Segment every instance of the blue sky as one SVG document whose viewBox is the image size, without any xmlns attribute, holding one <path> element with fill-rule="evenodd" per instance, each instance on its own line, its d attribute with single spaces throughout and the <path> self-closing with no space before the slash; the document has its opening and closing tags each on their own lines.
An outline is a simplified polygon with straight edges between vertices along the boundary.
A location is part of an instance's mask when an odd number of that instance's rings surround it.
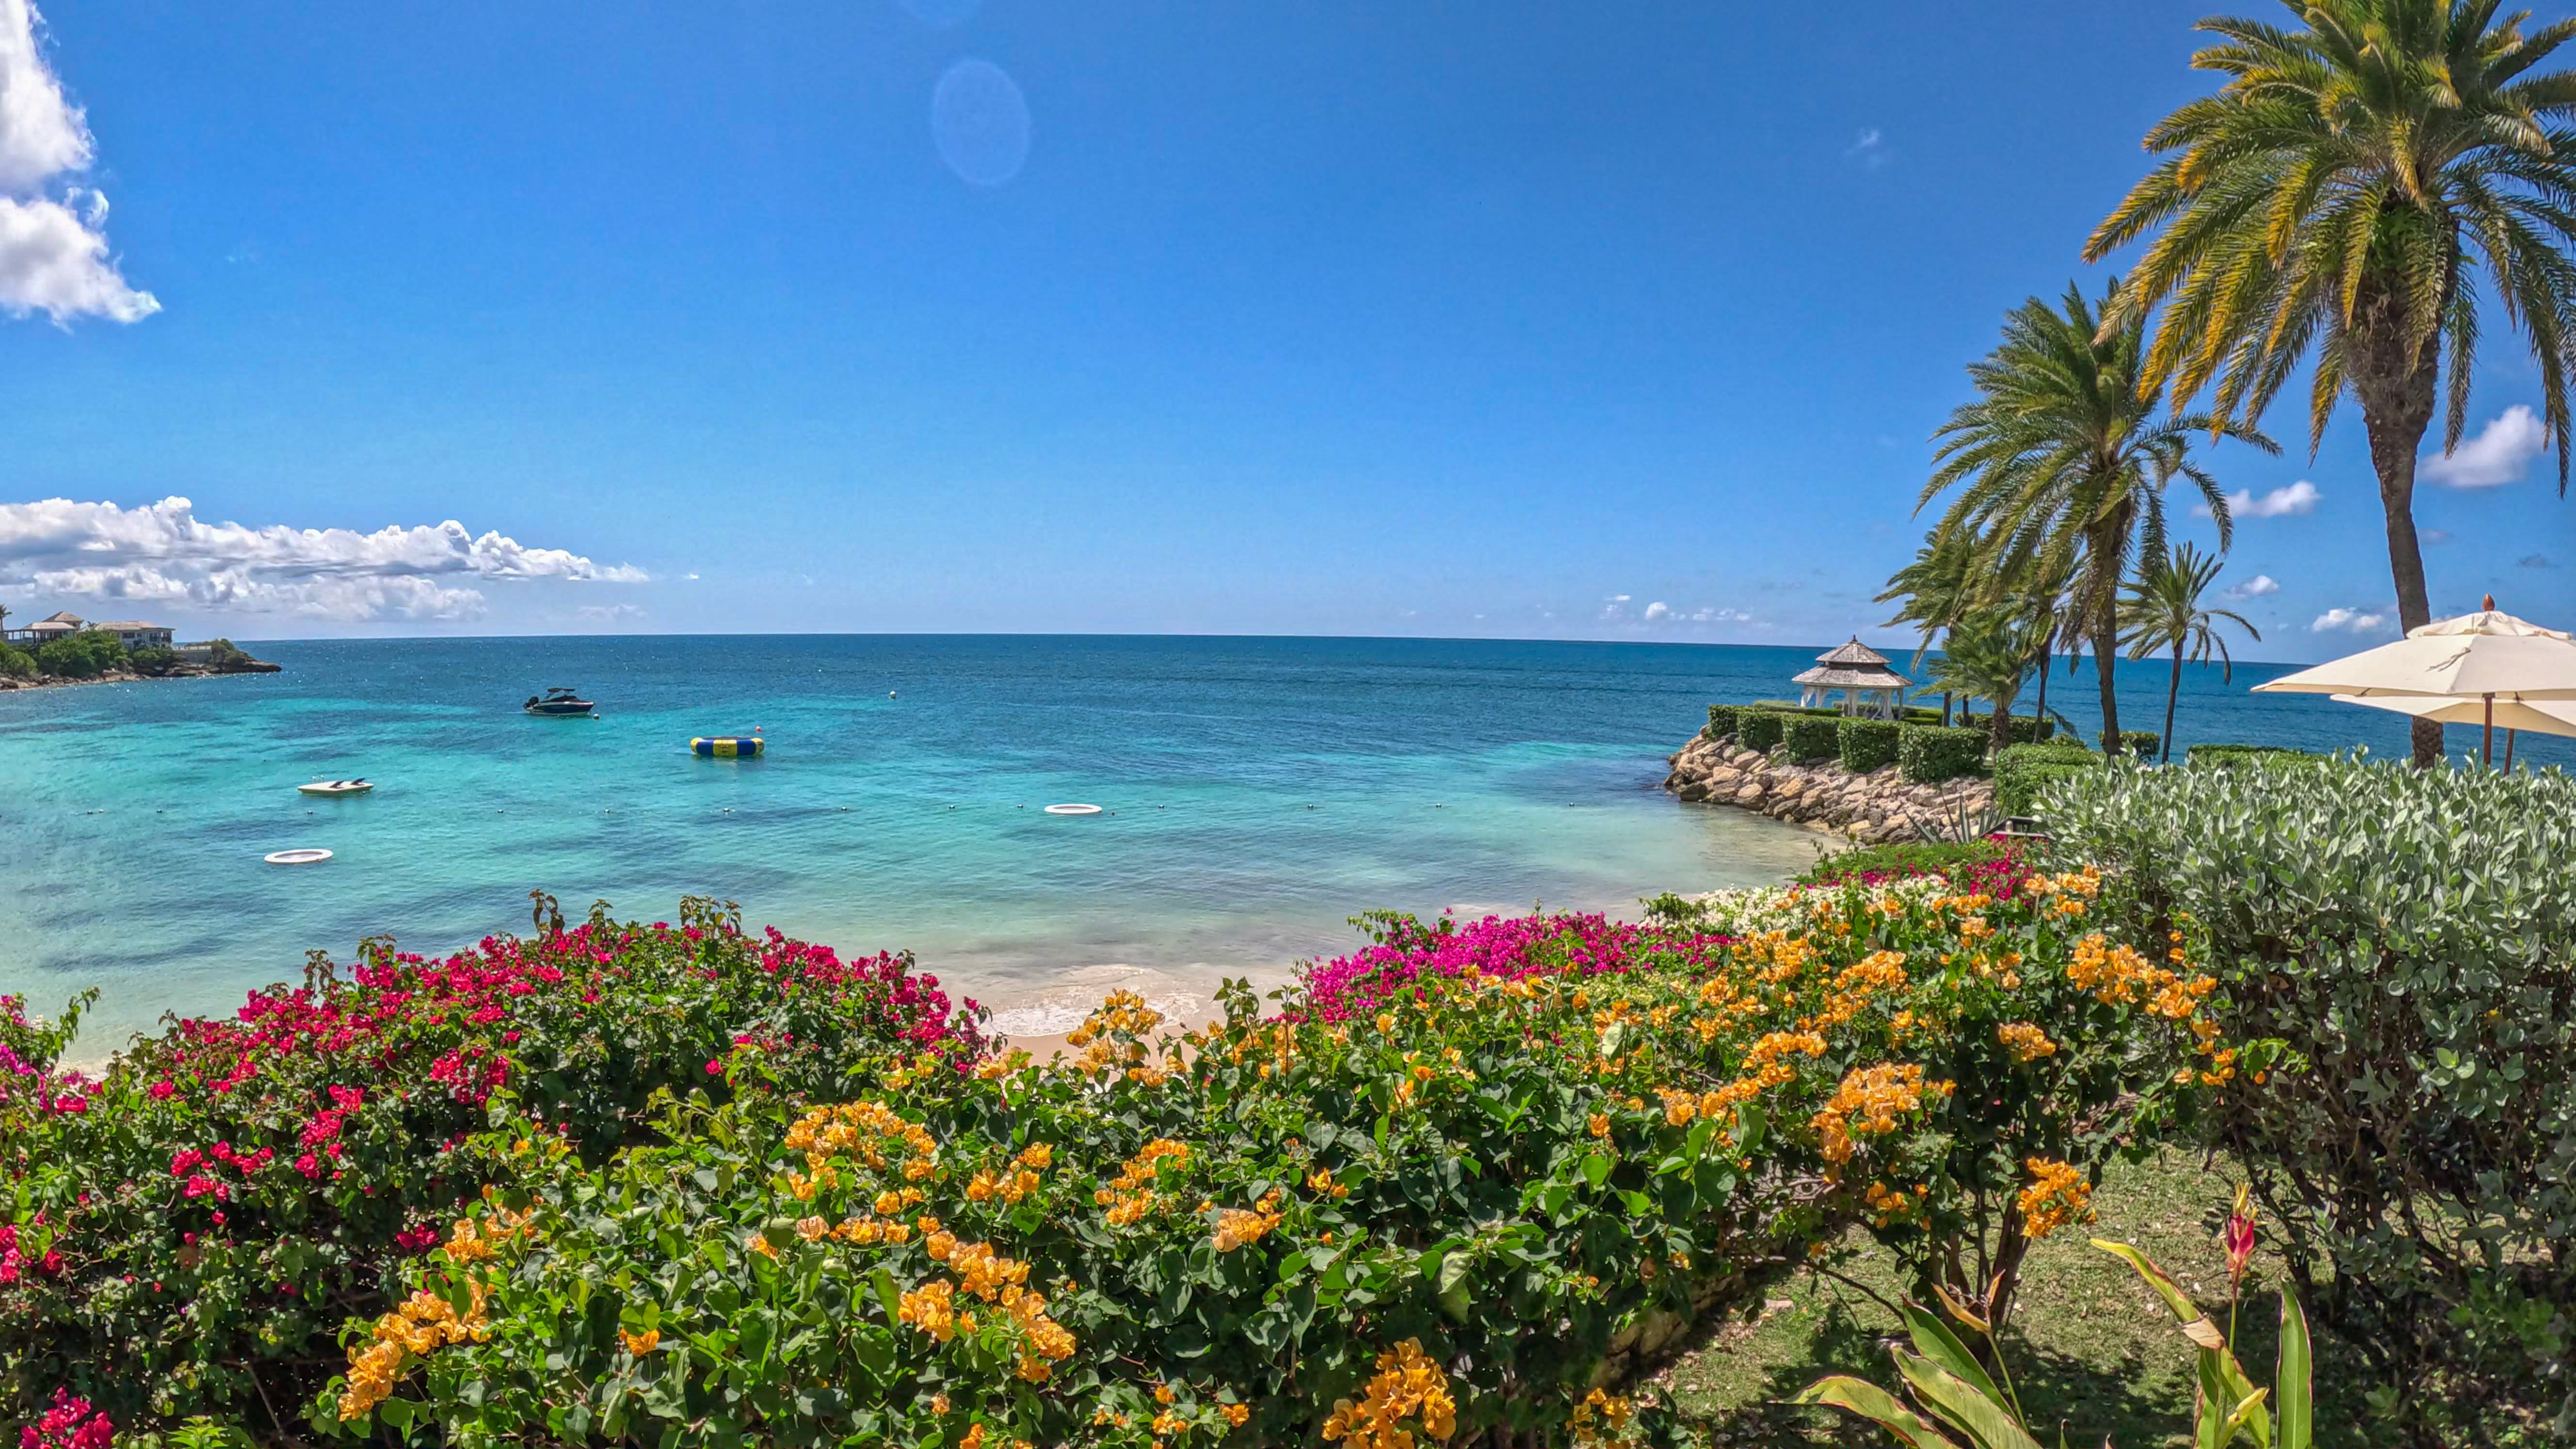
<svg viewBox="0 0 2576 1449">
<path fill-rule="evenodd" d="M 1910 512 L 1938 426 L 2010 305 L 2066 285 L 2083 236 L 2142 170 L 2144 128 L 2208 83 L 2185 66 L 2203 4 L 1925 6 L 1755 7 L 836 0 L 428 7 L 52 0 L 14 63 L 0 0 L 0 66 L 58 81 L 88 159 L 1 108 L 0 241 L 0 605 L 163 620 L 241 636 L 635 630 L 1288 632 L 1828 642 L 1885 617 L 1869 599 L 1920 538 Z M 2311 462 L 2295 411 L 2267 420 L 2289 454 L 2213 453 L 2222 482 L 2284 511 L 2243 520 L 2228 574 L 2267 637 L 2239 654 L 2291 660 L 2345 652 L 2391 611 L 2380 509 L 2350 407 Z M 2464 473 L 2502 482 L 2421 490 L 2437 613 L 2499 601 L 2560 625 L 2576 614 L 2574 515 L 2508 410 L 2538 403 L 2532 368 L 2498 326 L 2482 364 L 2476 421 L 2506 418 Z M 54 235 L 104 237 L 103 250 L 10 277 L 9 218 L 26 237 L 40 207 Z"/>
</svg>

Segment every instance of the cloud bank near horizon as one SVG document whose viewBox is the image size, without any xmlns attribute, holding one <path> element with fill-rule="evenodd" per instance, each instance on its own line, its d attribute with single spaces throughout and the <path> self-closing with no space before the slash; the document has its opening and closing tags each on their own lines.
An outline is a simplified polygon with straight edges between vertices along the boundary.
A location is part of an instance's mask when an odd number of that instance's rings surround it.
<svg viewBox="0 0 2576 1449">
<path fill-rule="evenodd" d="M 344 528 L 300 529 L 280 524 L 256 527 L 197 519 L 189 499 L 173 496 L 143 507 L 59 499 L 0 505 L 0 591 L 188 606 L 203 611 L 290 615 L 347 622 L 399 620 L 445 622 L 480 618 L 489 602 L 477 584 L 533 582 L 633 584 L 650 581 L 645 571 L 626 565 L 602 565 L 569 550 L 531 547 L 492 530 L 476 536 L 454 519 L 432 526 L 391 525 L 367 534 Z"/>
<path fill-rule="evenodd" d="M 59 326 L 89 315 L 131 324 L 161 309 L 156 297 L 127 284 L 109 250 L 103 227 L 109 209 L 106 196 L 94 189 L 70 185 L 55 196 L 48 191 L 60 179 L 86 172 L 95 152 L 83 110 L 71 104 L 40 46 L 41 17 L 30 0 L 0 0 L 0 312 L 22 318 L 41 311 Z"/>
</svg>

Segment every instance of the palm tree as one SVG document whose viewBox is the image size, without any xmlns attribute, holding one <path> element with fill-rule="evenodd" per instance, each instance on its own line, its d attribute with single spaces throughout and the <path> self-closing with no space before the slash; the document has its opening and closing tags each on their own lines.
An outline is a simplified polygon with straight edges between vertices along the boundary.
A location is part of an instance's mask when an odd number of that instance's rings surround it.
<svg viewBox="0 0 2576 1449">
<path fill-rule="evenodd" d="M 2230 621 L 2260 643 L 2260 632 L 2246 619 L 2232 610 L 2204 608 L 2201 598 L 2222 567 L 2220 557 L 2202 554 L 2187 542 L 2171 552 L 2151 554 L 2143 559 L 2137 577 L 2127 584 L 2126 631 L 2122 639 L 2132 660 L 2142 660 L 2170 649 L 2172 664 L 2162 738 L 2162 759 L 2171 760 L 2175 709 L 2187 651 L 2192 662 L 2205 664 L 2214 649 L 2222 664 L 2222 678 L 2232 682 L 2232 659 L 2216 626 Z"/>
<path fill-rule="evenodd" d="M 2088 261 L 2156 231 L 2104 327 L 2113 332 L 2165 304 L 2142 383 L 2171 387 L 2177 407 L 2214 381 L 2216 416 L 2226 424 L 2255 424 L 2304 356 L 2315 354 L 2310 396 L 2311 455 L 2346 389 L 2361 407 L 2380 490 L 2400 623 L 2411 630 L 2431 617 L 2412 503 L 2417 460 L 2449 355 L 2444 452 L 2456 447 L 2466 422 L 2482 285 L 2492 286 L 2510 324 L 2528 337 L 2566 492 L 2570 436 L 2567 366 L 2576 355 L 2576 159 L 2576 72 L 2538 69 L 2576 30 L 2576 19 L 2522 33 L 2523 12 L 2497 19 L 2497 0 L 2285 0 L 2302 29 L 2224 17 L 2199 24 L 2222 40 L 2196 54 L 2193 65 L 2229 77 L 2216 94 L 2183 105 L 2148 133 L 2147 149 L 2172 155 L 2147 175 L 2087 241 Z M 2441 757 L 2441 726 L 2419 720 L 2412 737 L 2419 767 Z"/>
<path fill-rule="evenodd" d="M 2133 548 L 2153 554 L 2165 545 L 2164 490 L 2177 475 L 2194 484 L 2218 523 L 2222 547 L 2232 535 L 2227 502 L 2215 481 L 2188 456 L 2195 435 L 2226 437 L 2278 451 L 2260 432 L 2215 415 L 2164 414 L 2161 389 L 2142 378 L 2146 330 L 2141 314 L 2105 325 L 2122 292 L 2115 278 L 2099 312 L 2071 282 L 2059 308 L 2033 297 L 2007 316 L 2001 345 L 1968 368 L 1979 398 L 1958 408 L 1937 432 L 1936 469 L 1918 500 L 1918 510 L 1952 487 L 1961 488 L 1935 530 L 1936 539 L 1970 538 L 1983 578 L 1980 601 L 1999 602 L 2016 578 L 2063 574 L 2071 579 L 2069 625 L 2093 648 L 2107 752 L 2119 749 L 2114 673 L 2118 594 Z"/>
<path fill-rule="evenodd" d="M 1919 671 L 1936 635 L 1944 633 L 1966 612 L 1975 561 L 1970 541 L 1963 537 L 1944 540 L 1936 531 L 1918 551 L 1913 562 L 1898 570 L 1874 602 L 1902 602 L 1886 627 L 1913 623 L 1920 633 L 1911 666 Z M 1949 696 L 1944 693 L 1943 720 L 1946 726 L 1949 718 Z"/>
<path fill-rule="evenodd" d="M 1962 616 L 1950 625 L 1942 656 L 1932 664 L 1931 680 L 1946 691 L 1989 702 L 1990 749 L 1998 753 L 2008 745 L 2012 708 L 2032 669 L 2040 634 L 2028 621 L 1999 609 Z"/>
</svg>

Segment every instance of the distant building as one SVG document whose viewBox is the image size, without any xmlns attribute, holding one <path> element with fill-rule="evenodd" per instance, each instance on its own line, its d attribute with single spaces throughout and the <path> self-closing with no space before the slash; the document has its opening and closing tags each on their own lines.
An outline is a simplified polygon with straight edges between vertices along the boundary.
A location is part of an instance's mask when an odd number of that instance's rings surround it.
<svg viewBox="0 0 2576 1449">
<path fill-rule="evenodd" d="M 168 627 L 133 621 L 90 623 L 66 610 L 56 613 L 25 628 L 0 632 L 0 642 L 33 648 L 88 629 L 116 634 L 128 651 L 148 647 L 170 647 L 174 632 Z"/>
<path fill-rule="evenodd" d="M 88 628 L 116 634 L 129 651 L 150 647 L 169 648 L 174 640 L 172 628 L 135 621 L 115 621 L 90 624 Z"/>
</svg>

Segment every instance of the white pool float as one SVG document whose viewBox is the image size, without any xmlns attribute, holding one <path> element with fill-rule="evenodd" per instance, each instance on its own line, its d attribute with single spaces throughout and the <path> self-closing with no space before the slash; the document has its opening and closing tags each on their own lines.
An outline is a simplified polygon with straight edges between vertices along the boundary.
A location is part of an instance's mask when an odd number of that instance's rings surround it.
<svg viewBox="0 0 2576 1449">
<path fill-rule="evenodd" d="M 318 863 L 332 859 L 333 852 L 326 849 L 303 848 L 279 851 L 263 856 L 264 862 L 275 865 L 300 865 Z"/>
<path fill-rule="evenodd" d="M 1084 816 L 1102 813 L 1102 807 L 1096 804 L 1076 803 L 1063 803 L 1044 806 L 1044 813 L 1055 815 Z"/>
</svg>

